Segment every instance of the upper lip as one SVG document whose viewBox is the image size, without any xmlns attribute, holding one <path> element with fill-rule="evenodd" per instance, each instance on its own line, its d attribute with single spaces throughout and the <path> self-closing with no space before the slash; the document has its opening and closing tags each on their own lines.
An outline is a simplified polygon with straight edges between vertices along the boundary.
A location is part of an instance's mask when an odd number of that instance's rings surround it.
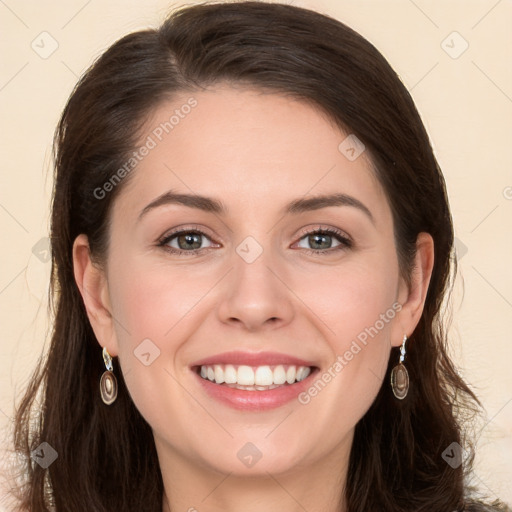
<svg viewBox="0 0 512 512">
<path fill-rule="evenodd" d="M 214 355 L 196 362 L 190 366 L 197 366 L 221 364 L 244 365 L 250 366 L 279 365 L 291 365 L 311 367 L 315 365 L 312 362 L 282 353 L 272 352 L 260 352 L 256 353 L 237 351 L 231 351 Z"/>
</svg>

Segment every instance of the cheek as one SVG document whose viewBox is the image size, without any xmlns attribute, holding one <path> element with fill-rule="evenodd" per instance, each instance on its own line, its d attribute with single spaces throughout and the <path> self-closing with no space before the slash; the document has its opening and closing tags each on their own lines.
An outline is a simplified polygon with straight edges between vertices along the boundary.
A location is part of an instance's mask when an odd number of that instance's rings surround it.
<svg viewBox="0 0 512 512">
<path fill-rule="evenodd" d="M 153 339 L 162 349 L 170 345 L 172 348 L 173 331 L 180 321 L 193 312 L 194 306 L 198 303 L 215 281 L 212 279 L 211 272 L 174 268 L 164 265 L 157 264 L 150 267 L 135 260 L 123 266 L 130 271 L 118 270 L 112 276 L 112 307 L 116 317 L 116 331 L 120 339 L 120 344 L 126 343 L 133 348 L 145 338 Z"/>
<path fill-rule="evenodd" d="M 329 343 L 331 357 L 312 385 L 302 397 L 302 402 L 313 416 L 335 425 L 331 435 L 352 428 L 368 409 L 375 398 L 381 386 L 386 372 L 391 344 L 390 334 L 392 325 L 402 306 L 395 300 L 398 277 L 398 267 L 391 256 L 388 260 L 384 257 L 358 262 L 336 270 L 326 272 L 325 281 L 329 285 L 322 289 L 318 287 L 303 288 L 301 293 L 308 294 L 303 302 L 310 304 L 325 326 L 325 338 Z"/>
<path fill-rule="evenodd" d="M 373 338 L 380 344 L 384 343 L 389 346 L 389 338 L 390 328 L 396 311 L 393 307 L 396 300 L 396 292 L 392 282 L 382 275 L 377 275 L 367 270 L 358 275 L 352 274 L 348 280 L 342 283 L 336 317 L 333 310 L 333 319 L 337 319 L 336 330 L 337 350 L 347 349 L 347 342 L 357 340 L 363 343 Z"/>
<path fill-rule="evenodd" d="M 398 276 L 398 266 L 391 252 L 389 256 L 370 254 L 363 258 L 354 258 L 338 268 L 324 268 L 312 273 L 310 277 L 295 284 L 297 293 L 318 317 L 324 322 L 326 338 L 331 341 L 331 347 L 338 354 L 346 352 L 352 340 L 358 339 L 364 343 L 365 338 L 388 339 L 390 327 L 397 311 L 396 299 Z"/>
<path fill-rule="evenodd" d="M 186 286 L 192 284 L 186 276 L 174 272 L 171 280 L 164 270 L 154 271 L 130 266 L 130 277 L 121 272 L 117 275 L 113 305 L 116 316 L 116 323 L 115 327 L 119 350 L 119 362 L 128 391 L 133 402 L 140 413 L 155 432 L 165 432 L 166 439 L 177 445 L 183 444 L 189 438 L 183 417 L 168 412 L 178 410 L 186 416 L 184 412 L 190 405 L 190 398 L 177 382 L 181 378 L 176 373 L 176 360 L 181 346 L 187 338 L 185 331 L 187 322 L 183 320 L 204 293 L 204 286 Z"/>
</svg>

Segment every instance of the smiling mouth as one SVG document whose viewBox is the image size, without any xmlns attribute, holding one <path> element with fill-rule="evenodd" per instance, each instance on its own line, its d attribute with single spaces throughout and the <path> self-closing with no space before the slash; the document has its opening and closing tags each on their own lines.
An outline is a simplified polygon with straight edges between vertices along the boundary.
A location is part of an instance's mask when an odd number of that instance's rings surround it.
<svg viewBox="0 0 512 512">
<path fill-rule="evenodd" d="M 315 370 L 315 367 L 292 365 L 271 365 L 255 366 L 224 364 L 216 364 L 214 365 L 204 365 L 198 366 L 194 369 L 200 377 L 215 384 L 236 389 L 250 391 L 264 391 L 292 385 L 305 379 Z"/>
</svg>

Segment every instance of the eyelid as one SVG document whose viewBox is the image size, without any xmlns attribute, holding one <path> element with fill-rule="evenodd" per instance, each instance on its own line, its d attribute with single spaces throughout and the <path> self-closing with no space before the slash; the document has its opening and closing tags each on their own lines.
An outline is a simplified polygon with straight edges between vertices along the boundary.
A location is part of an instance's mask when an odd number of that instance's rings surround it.
<svg viewBox="0 0 512 512">
<path fill-rule="evenodd" d="M 194 232 L 199 233 L 211 239 L 214 238 L 208 229 L 202 226 L 191 224 L 190 225 L 186 224 L 187 225 L 178 226 L 168 231 L 163 235 L 159 237 L 159 241 L 167 239 L 175 235 L 185 233 Z"/>
<path fill-rule="evenodd" d="M 317 225 L 305 227 L 301 229 L 298 236 L 301 238 L 308 235 L 313 234 L 317 232 L 325 232 L 329 234 L 334 234 L 348 241 L 352 244 L 354 243 L 352 237 L 347 233 L 341 229 L 326 225 L 316 224 Z"/>
</svg>

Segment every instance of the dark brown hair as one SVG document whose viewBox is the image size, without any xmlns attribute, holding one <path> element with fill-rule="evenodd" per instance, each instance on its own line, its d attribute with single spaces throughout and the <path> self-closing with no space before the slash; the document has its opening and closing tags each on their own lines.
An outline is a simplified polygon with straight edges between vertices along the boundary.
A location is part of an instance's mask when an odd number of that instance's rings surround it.
<svg viewBox="0 0 512 512">
<path fill-rule="evenodd" d="M 335 19 L 295 6 L 254 2 L 194 5 L 173 13 L 158 30 L 145 30 L 127 35 L 110 47 L 80 79 L 64 110 L 55 135 L 55 175 L 51 222 L 52 270 L 50 291 L 54 322 L 49 352 L 38 368 L 16 414 L 15 448 L 25 458 L 20 510 L 70 512 L 161 512 L 163 484 L 151 430 L 134 405 L 116 364 L 119 398 L 110 408 L 102 403 L 97 386 L 103 367 L 100 347 L 94 336 L 73 274 L 72 245 L 79 233 L 88 235 L 92 256 L 101 264 L 108 250 L 109 218 L 113 201 L 129 179 L 129 175 L 100 201 L 94 192 L 114 175 L 138 144 L 140 129 L 151 112 L 163 101 L 182 91 L 196 91 L 218 82 L 240 84 L 288 95 L 316 106 L 347 133 L 355 134 L 365 145 L 392 210 L 397 251 L 402 276 L 409 277 L 418 233 L 430 232 L 435 242 L 435 263 L 421 320 L 410 338 L 406 362 L 412 385 L 406 400 L 394 400 L 389 384 L 389 372 L 398 359 L 397 349 L 392 350 L 386 380 L 370 409 L 357 425 L 350 458 L 346 495 L 349 512 L 387 512 L 484 510 L 483 506 L 469 505 L 463 478 L 473 459 L 454 469 L 441 456 L 451 443 L 465 444 L 460 418 L 478 408 L 478 399 L 458 375 L 447 353 L 445 325 L 441 322 L 440 308 L 457 266 L 452 250 L 453 230 L 444 181 L 419 115 L 406 88 L 381 54 L 363 37 Z M 32 461 L 29 453 L 42 442 L 48 442 L 59 454 L 47 470 Z"/>
</svg>

